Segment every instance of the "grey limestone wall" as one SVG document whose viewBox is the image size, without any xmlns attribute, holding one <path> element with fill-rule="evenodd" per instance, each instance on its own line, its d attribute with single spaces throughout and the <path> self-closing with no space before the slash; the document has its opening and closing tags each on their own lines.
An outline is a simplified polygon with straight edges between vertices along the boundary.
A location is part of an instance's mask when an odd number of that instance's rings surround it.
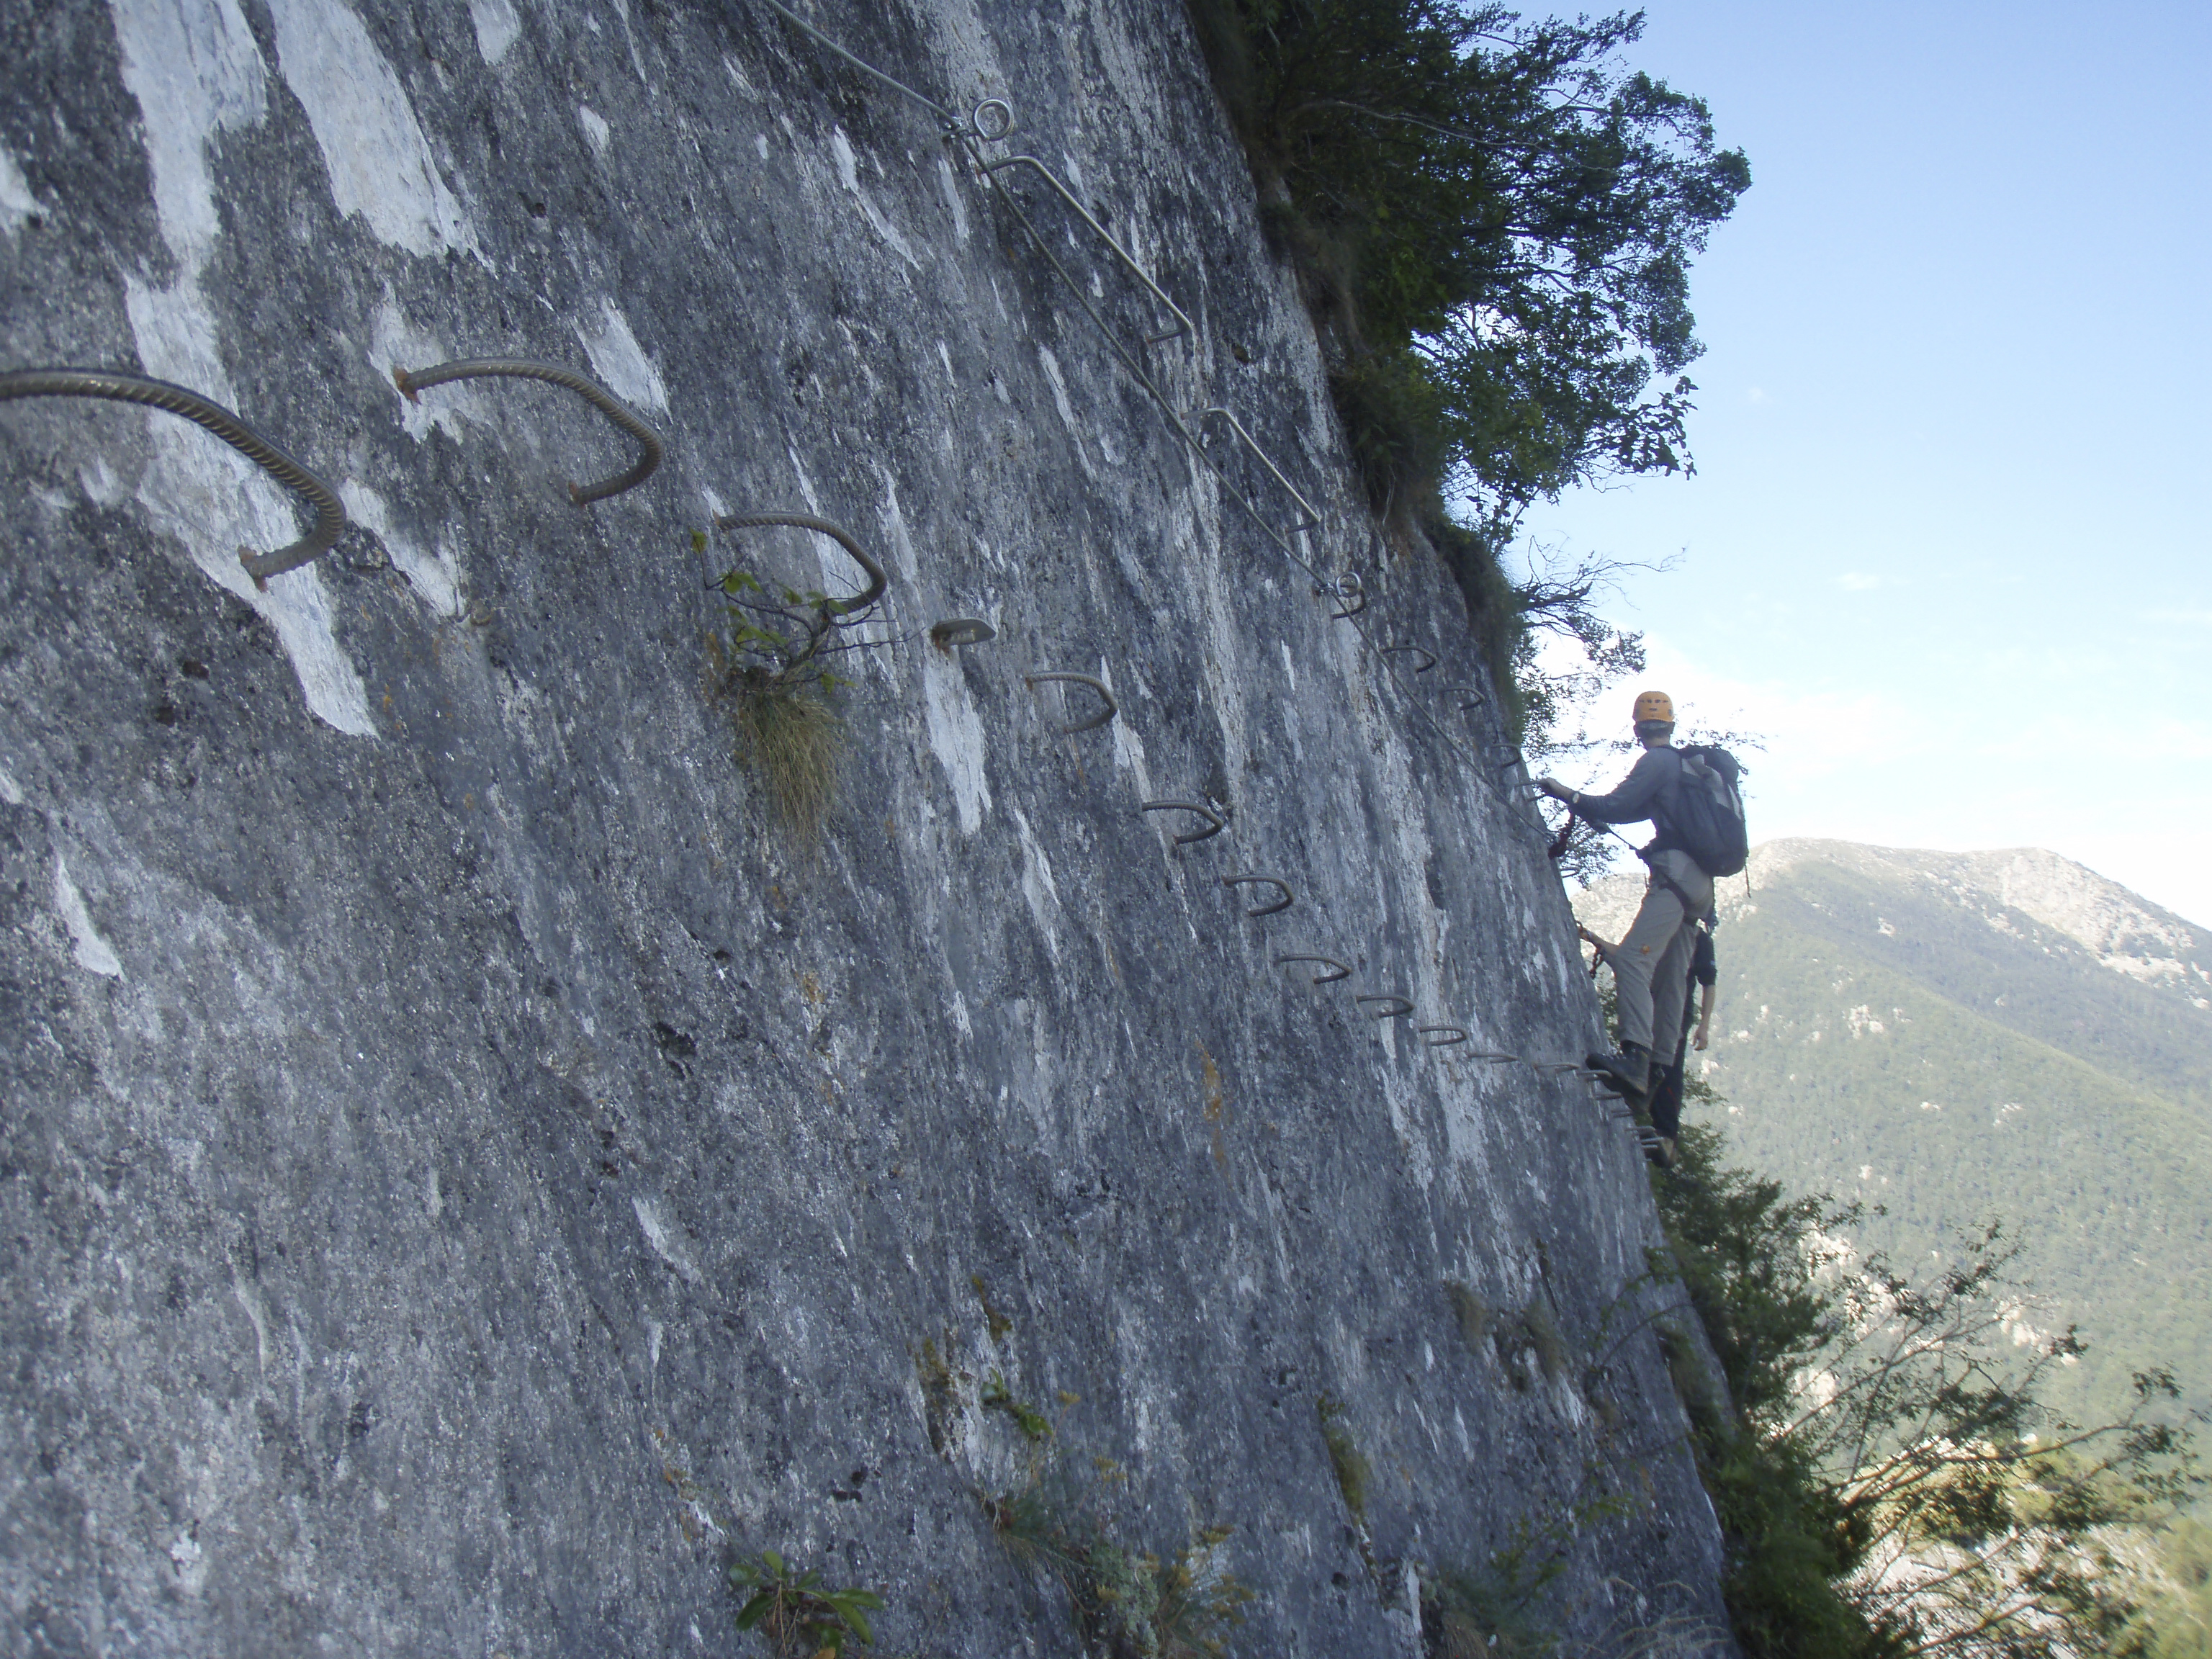
<svg viewBox="0 0 2212 1659">
<path fill-rule="evenodd" d="M 738 1652 L 724 1564 L 764 1546 L 884 1595 L 886 1653 L 1074 1654 L 1065 1605 L 1020 1571 L 979 1498 L 1082 1477 L 1117 1538 L 1168 1555 L 1218 1522 L 1227 1568 L 1255 1591 L 1237 1652 L 1343 1656 L 1415 1651 L 1419 1581 L 1533 1537 L 1569 1563 L 1548 1606 L 1583 1636 L 1718 1616 L 1718 1544 L 1638 1279 L 1656 1232 L 1633 1141 L 1573 1077 L 1455 1057 L 1479 1048 L 1571 1060 L 1597 1030 L 1541 841 L 1489 781 L 1495 717 L 1449 690 L 1481 681 L 1456 594 L 1427 556 L 1380 542 L 1350 480 L 1310 326 L 1259 231 L 1250 186 L 1174 0 L 816 6 L 852 48 L 955 107 L 1006 98 L 1023 148 L 1061 173 L 1197 325 L 1143 356 L 1170 404 L 1233 407 L 1322 513 L 1300 556 L 1364 575 L 1370 609 L 1347 623 L 1194 458 L 936 123 L 750 1 L 9 0 L 0 9 L 0 366 L 113 366 L 179 380 L 237 410 L 338 485 L 354 524 L 328 559 L 255 589 L 236 558 L 299 533 L 293 501 L 207 433 L 165 414 L 59 399 L 0 405 L 0 1649 L 10 1653 Z M 702 687 L 715 574 L 740 556 L 840 592 L 852 575 L 831 543 L 788 530 L 694 545 L 718 511 L 811 510 L 849 526 L 888 565 L 890 590 L 853 669 L 842 802 L 811 850 L 780 829 Z M 483 380 L 400 398 L 390 370 L 489 353 L 528 355 L 594 373 L 668 436 L 668 460 L 642 488 L 580 512 L 562 485 L 621 465 L 626 442 L 565 392 Z M 1016 198 L 1117 333 L 1140 338 L 1160 313 L 1035 180 Z M 1036 670 L 1087 672 L 1113 685 L 1122 717 L 1066 738 Z M 1362 1516 L 1333 1479 L 1317 1399 L 1371 1467 Z M 1395 993 L 1475 1040 L 1434 1049 L 1354 994 Z M 1191 819 L 1138 806 L 1197 791 L 1231 809 L 1225 834 L 1178 848 Z M 1258 921 L 1220 878 L 1256 870 L 1291 884 L 1295 907 Z M 923 630 L 951 615 L 988 618 L 991 642 L 939 652 Z M 993 1377 L 1052 1419 L 1044 1443 L 982 1399 Z M 1224 467 L 1285 526 L 1289 501 L 1226 449 Z M 1273 955 L 1338 956 L 1352 978 L 1318 988 Z M 1564 1334 L 1555 1364 L 1514 1333 L 1534 1304 Z M 1498 1316 L 1470 1333 L 1455 1282 Z"/>
</svg>

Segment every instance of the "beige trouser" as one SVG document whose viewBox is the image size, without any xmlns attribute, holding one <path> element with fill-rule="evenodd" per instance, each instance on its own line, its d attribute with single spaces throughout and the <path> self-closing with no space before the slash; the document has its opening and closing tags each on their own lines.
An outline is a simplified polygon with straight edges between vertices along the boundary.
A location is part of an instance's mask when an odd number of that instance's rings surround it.
<svg viewBox="0 0 2212 1659">
<path fill-rule="evenodd" d="M 1713 896 L 1713 882 L 1685 852 L 1669 849 L 1652 855 L 1653 875 L 1633 925 L 1607 959 L 1615 975 L 1620 1041 L 1641 1046 L 1653 1056 L 1654 1067 L 1671 1063 L 1685 1017 L 1687 974 L 1694 952 L 1696 921 L 1710 909 Z"/>
</svg>

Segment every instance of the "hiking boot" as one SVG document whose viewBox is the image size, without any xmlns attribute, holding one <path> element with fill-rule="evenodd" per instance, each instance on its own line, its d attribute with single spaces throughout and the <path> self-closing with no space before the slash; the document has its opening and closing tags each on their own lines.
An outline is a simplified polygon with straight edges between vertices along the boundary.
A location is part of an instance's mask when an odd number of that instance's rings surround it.
<svg viewBox="0 0 2212 1659">
<path fill-rule="evenodd" d="M 1671 1170 L 1676 1167 L 1678 1159 L 1675 1140 L 1673 1137 L 1656 1136 L 1644 1146 L 1645 1153 L 1650 1162 L 1662 1169 Z"/>
<path fill-rule="evenodd" d="M 1632 1103 L 1640 1105 L 1650 1091 L 1650 1066 L 1649 1052 L 1639 1044 L 1624 1043 L 1620 1054 L 1593 1054 L 1586 1057 L 1586 1065 L 1591 1069 L 1604 1073 L 1607 1082 Z"/>
</svg>

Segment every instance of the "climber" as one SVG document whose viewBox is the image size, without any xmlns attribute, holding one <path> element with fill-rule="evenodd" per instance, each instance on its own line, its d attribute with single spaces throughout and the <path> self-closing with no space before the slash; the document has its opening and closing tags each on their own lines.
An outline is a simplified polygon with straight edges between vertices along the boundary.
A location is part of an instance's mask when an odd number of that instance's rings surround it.
<svg viewBox="0 0 2212 1659">
<path fill-rule="evenodd" d="M 1656 1140 L 1646 1147 L 1650 1160 L 1664 1168 L 1674 1168 L 1685 1083 L 1686 1053 L 1691 1048 L 1701 1052 L 1707 1048 L 1717 998 L 1717 968 L 1712 933 L 1717 918 L 1709 913 L 1696 926 L 1682 1018 L 1670 1064 L 1662 1068 L 1651 1091 L 1648 1115 Z M 1577 936 L 1593 946 L 1598 960 L 1612 965 L 1620 947 L 1578 925 Z"/>
<path fill-rule="evenodd" d="M 1682 787 L 1684 759 L 1672 744 L 1674 724 L 1672 699 L 1663 691 L 1646 690 L 1635 697 L 1633 732 L 1645 750 L 1626 778 L 1608 794 L 1586 795 L 1547 775 L 1536 781 L 1542 793 L 1565 802 L 1583 820 L 1604 825 L 1650 819 L 1656 834 L 1640 854 L 1651 872 L 1636 921 L 1608 959 L 1615 972 L 1619 1050 L 1587 1057 L 1590 1068 L 1605 1073 L 1632 1103 L 1644 1101 L 1655 1081 L 1652 1055 L 1674 1054 L 1686 1010 L 1686 986 L 1698 920 L 1713 908 L 1713 878 L 1684 849 L 1672 821 Z"/>
<path fill-rule="evenodd" d="M 1663 1069 L 1653 1091 L 1649 1112 L 1658 1141 L 1655 1161 L 1669 1169 L 1674 1165 L 1683 1099 L 1687 1049 L 1693 1048 L 1701 1053 L 1707 1048 L 1717 996 L 1717 968 L 1711 930 L 1716 920 L 1710 913 L 1696 926 L 1684 1001 L 1681 1034 L 1677 1036 L 1671 1063 Z M 1689 1029 L 1692 1007 L 1698 1008 L 1694 1032 Z"/>
</svg>

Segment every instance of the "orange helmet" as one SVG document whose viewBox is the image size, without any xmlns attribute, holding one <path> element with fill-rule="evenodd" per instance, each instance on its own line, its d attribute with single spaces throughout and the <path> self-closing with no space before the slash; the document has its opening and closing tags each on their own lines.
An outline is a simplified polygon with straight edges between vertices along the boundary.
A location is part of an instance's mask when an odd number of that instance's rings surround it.
<svg viewBox="0 0 2212 1659">
<path fill-rule="evenodd" d="M 1664 721 L 1671 724 L 1676 720 L 1671 697 L 1662 690 L 1645 690 L 1638 695 L 1634 702 L 1633 721 L 1639 724 L 1647 721 Z"/>
</svg>

